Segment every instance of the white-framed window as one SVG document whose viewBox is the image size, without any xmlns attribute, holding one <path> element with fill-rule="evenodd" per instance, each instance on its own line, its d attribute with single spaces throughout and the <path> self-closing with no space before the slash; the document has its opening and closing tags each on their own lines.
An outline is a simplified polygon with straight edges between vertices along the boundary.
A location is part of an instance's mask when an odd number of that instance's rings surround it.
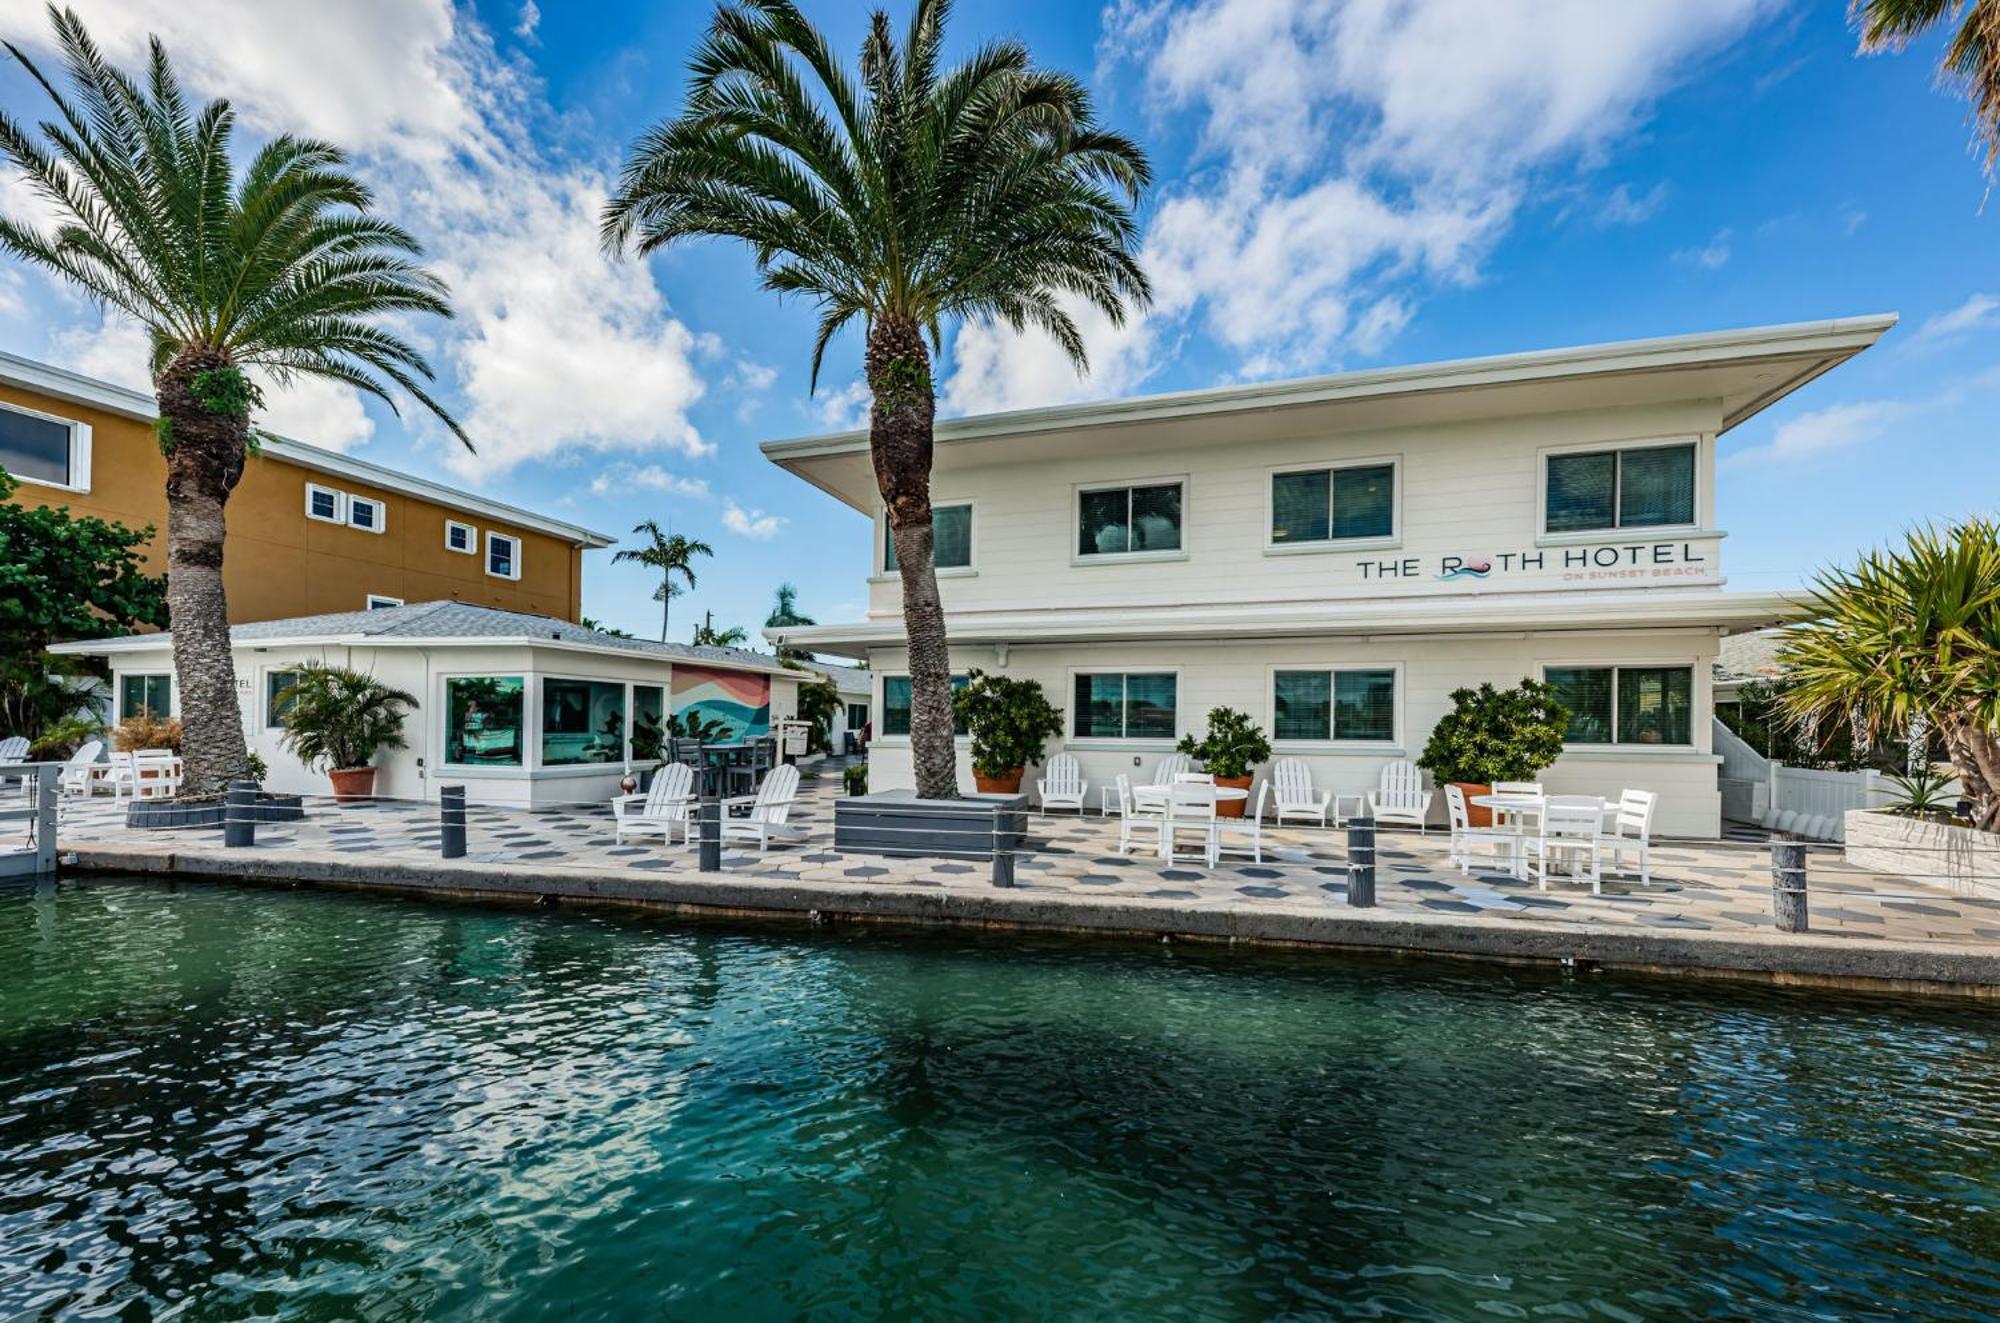
<svg viewBox="0 0 2000 1323">
<path fill-rule="evenodd" d="M 1689 664 L 1626 664 L 1587 663 L 1570 665 L 1544 665 L 1542 675 L 1571 714 L 1564 743 L 1577 746 L 1652 746 L 1686 748 L 1693 745 L 1694 667 Z"/>
<path fill-rule="evenodd" d="M 305 515 L 310 519 L 333 523 L 345 523 L 347 518 L 347 497 L 343 492 L 308 481 L 305 486 Z"/>
<path fill-rule="evenodd" d="M 1078 486 L 1075 499 L 1075 559 L 1082 563 L 1122 559 L 1179 559 L 1185 555 L 1184 525 L 1186 480 L 1180 477 Z"/>
<path fill-rule="evenodd" d="M 487 545 L 485 571 L 490 576 L 516 580 L 521 579 L 521 544 L 519 538 L 490 530 L 487 534 Z"/>
<path fill-rule="evenodd" d="M 10 404 L 0 404 L 0 467 L 17 480 L 82 492 L 90 490 L 91 429 L 87 424 Z"/>
<path fill-rule="evenodd" d="M 1272 741 L 1278 744 L 1393 744 L 1398 742 L 1399 670 L 1395 665 L 1355 665 L 1333 667 L 1275 666 L 1271 669 Z"/>
<path fill-rule="evenodd" d="M 845 724 L 848 729 L 858 732 L 869 724 L 869 705 L 864 702 L 850 702 L 845 704 L 846 710 Z"/>
<path fill-rule="evenodd" d="M 1553 535 L 1640 529 L 1695 527 L 1697 523 L 1700 446 L 1693 440 L 1679 440 L 1551 451 L 1543 454 L 1542 491 L 1543 533 Z"/>
<path fill-rule="evenodd" d="M 883 720 L 879 735 L 894 738 L 907 738 L 910 733 L 912 714 L 912 682 L 909 674 L 885 674 L 882 678 L 882 704 Z M 948 679 L 954 692 L 966 687 L 970 682 L 969 675 L 955 674 Z M 965 736 L 968 732 L 963 726 L 955 724 L 955 735 Z"/>
<path fill-rule="evenodd" d="M 934 569 L 940 570 L 970 570 L 973 566 L 973 531 L 974 503 L 969 500 L 934 504 L 932 509 Z M 886 516 L 881 520 L 882 538 L 881 570 L 885 575 L 898 573 L 898 563 Z"/>
<path fill-rule="evenodd" d="M 135 716 L 144 711 L 156 718 L 167 718 L 173 716 L 173 677 L 170 673 L 126 673 L 119 676 L 118 695 L 118 716 L 120 720 Z"/>
<path fill-rule="evenodd" d="M 351 527 L 378 534 L 386 532 L 387 503 L 374 498 L 351 495 L 347 499 L 347 522 Z"/>
<path fill-rule="evenodd" d="M 1164 671 L 1074 672 L 1072 678 L 1071 734 L 1077 740 L 1173 741 L 1178 731 L 1178 672 Z"/>
<path fill-rule="evenodd" d="M 470 524 L 454 520 L 445 520 L 444 540 L 446 549 L 453 552 L 469 555 L 478 555 L 479 535 L 477 528 Z"/>
<path fill-rule="evenodd" d="M 366 609 L 370 611 L 395 607 L 399 607 L 405 604 L 404 599 L 386 595 L 370 593 L 366 597 Z"/>
<path fill-rule="evenodd" d="M 526 747 L 526 676 L 518 675 L 454 675 L 444 679 L 444 761 L 446 765 L 491 768 L 524 768 Z"/>
<path fill-rule="evenodd" d="M 1267 550 L 1323 549 L 1392 544 L 1400 534 L 1400 462 L 1393 457 L 1285 467 L 1271 471 L 1267 495 Z"/>
<path fill-rule="evenodd" d="M 282 729 L 285 724 L 285 718 L 296 701 L 296 697 L 288 695 L 287 691 L 300 679 L 301 672 L 294 668 L 273 668 L 265 670 L 265 705 L 264 724 L 266 729 Z"/>
</svg>

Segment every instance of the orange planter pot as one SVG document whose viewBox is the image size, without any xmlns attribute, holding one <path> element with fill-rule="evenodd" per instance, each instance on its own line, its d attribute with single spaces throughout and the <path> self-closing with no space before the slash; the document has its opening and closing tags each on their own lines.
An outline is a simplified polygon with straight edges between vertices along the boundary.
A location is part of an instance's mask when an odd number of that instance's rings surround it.
<svg viewBox="0 0 2000 1323">
<path fill-rule="evenodd" d="M 358 768 L 333 769 L 328 772 L 336 802 L 350 802 L 372 798 L 377 769 L 371 766 Z"/>
<path fill-rule="evenodd" d="M 1455 782 L 1450 784 L 1457 786 L 1465 797 L 1467 806 L 1468 826 L 1478 828 L 1491 826 L 1493 821 L 1491 808 L 1473 802 L 1475 797 L 1488 795 L 1492 793 L 1491 785 Z"/>
<path fill-rule="evenodd" d="M 1240 800 L 1218 801 L 1216 808 L 1217 816 L 1224 818 L 1241 818 L 1246 815 L 1248 799 Z M 1233 778 L 1215 777 L 1215 784 L 1219 787 L 1233 788 L 1248 791 L 1253 784 L 1254 776 L 1247 776 Z"/>
<path fill-rule="evenodd" d="M 1005 794 L 1015 794 L 1020 791 L 1025 769 L 1021 767 L 1016 767 L 1006 774 L 998 777 L 989 777 L 975 768 L 975 782 L 977 790 L 982 793 Z"/>
</svg>

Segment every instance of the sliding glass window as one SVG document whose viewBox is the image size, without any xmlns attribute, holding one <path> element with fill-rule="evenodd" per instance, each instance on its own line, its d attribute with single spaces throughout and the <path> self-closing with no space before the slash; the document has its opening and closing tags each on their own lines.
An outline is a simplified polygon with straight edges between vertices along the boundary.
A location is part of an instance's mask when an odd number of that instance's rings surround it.
<svg viewBox="0 0 2000 1323">
<path fill-rule="evenodd" d="M 1273 545 L 1295 545 L 1393 537 L 1396 466 L 1389 463 L 1281 472 L 1272 476 L 1270 537 Z"/>
<path fill-rule="evenodd" d="M 1082 557 L 1107 556 L 1180 551 L 1182 544 L 1182 485 L 1176 482 L 1141 486 L 1086 489 L 1078 493 L 1078 556 Z"/>
<path fill-rule="evenodd" d="M 1387 669 L 1283 670 L 1273 673 L 1273 735 L 1277 741 L 1320 742 L 1389 742 L 1395 738 L 1395 671 Z"/>
<path fill-rule="evenodd" d="M 1692 443 L 1653 447 L 1636 447 L 1600 452 L 1555 454 L 1547 457 L 1545 530 L 1551 533 L 1688 525 L 1695 523 L 1695 482 L 1696 448 Z"/>
</svg>

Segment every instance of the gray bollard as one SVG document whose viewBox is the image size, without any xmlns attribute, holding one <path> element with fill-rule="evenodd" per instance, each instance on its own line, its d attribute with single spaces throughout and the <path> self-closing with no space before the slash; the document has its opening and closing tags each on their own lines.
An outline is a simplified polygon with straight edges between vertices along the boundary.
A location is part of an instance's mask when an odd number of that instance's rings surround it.
<svg viewBox="0 0 2000 1323">
<path fill-rule="evenodd" d="M 1784 932 L 1806 932 L 1809 926 L 1808 903 L 1808 879 L 1806 863 L 1806 845 L 1802 842 L 1777 842 L 1773 844 L 1771 869 L 1774 919 L 1777 929 Z"/>
<path fill-rule="evenodd" d="M 721 818 L 722 805 L 713 795 L 701 798 L 698 813 L 698 870 L 705 872 L 717 872 L 722 868 Z"/>
<path fill-rule="evenodd" d="M 467 847 L 466 820 L 466 794 L 464 785 L 446 785 L 439 788 L 440 820 L 440 849 L 442 858 L 453 859 L 465 857 Z"/>
<path fill-rule="evenodd" d="M 224 846 L 228 848 L 241 848 L 253 846 L 255 842 L 255 808 L 258 786 L 255 781 L 237 780 L 229 783 L 226 790 L 223 822 Z"/>
<path fill-rule="evenodd" d="M 1375 822 L 1371 817 L 1349 819 L 1347 848 L 1349 858 L 1348 873 L 1347 904 L 1352 907 L 1373 907 L 1376 902 L 1375 869 Z"/>
<path fill-rule="evenodd" d="M 55 872 L 57 862 L 58 825 L 58 769 L 53 765 L 44 765 L 38 770 L 36 778 L 36 815 L 35 824 L 36 868 L 38 873 L 47 874 Z"/>
<path fill-rule="evenodd" d="M 1011 888 L 1015 886 L 1015 849 L 1022 838 L 1025 828 L 1024 815 L 1016 811 L 1004 811 L 993 814 L 995 833 L 993 842 L 991 882 L 996 887 Z"/>
</svg>

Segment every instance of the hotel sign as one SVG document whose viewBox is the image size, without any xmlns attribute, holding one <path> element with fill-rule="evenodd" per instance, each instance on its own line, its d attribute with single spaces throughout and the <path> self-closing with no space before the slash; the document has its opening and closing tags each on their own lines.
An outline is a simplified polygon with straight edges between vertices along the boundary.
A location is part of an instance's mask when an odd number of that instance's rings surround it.
<svg viewBox="0 0 2000 1323">
<path fill-rule="evenodd" d="M 1416 556 L 1387 560 L 1364 559 L 1354 562 L 1363 581 L 1473 583 L 1524 576 L 1586 582 L 1709 577 L 1716 571 L 1706 552 L 1687 541 L 1608 543 L 1481 555 L 1442 555 L 1432 558 Z"/>
</svg>

